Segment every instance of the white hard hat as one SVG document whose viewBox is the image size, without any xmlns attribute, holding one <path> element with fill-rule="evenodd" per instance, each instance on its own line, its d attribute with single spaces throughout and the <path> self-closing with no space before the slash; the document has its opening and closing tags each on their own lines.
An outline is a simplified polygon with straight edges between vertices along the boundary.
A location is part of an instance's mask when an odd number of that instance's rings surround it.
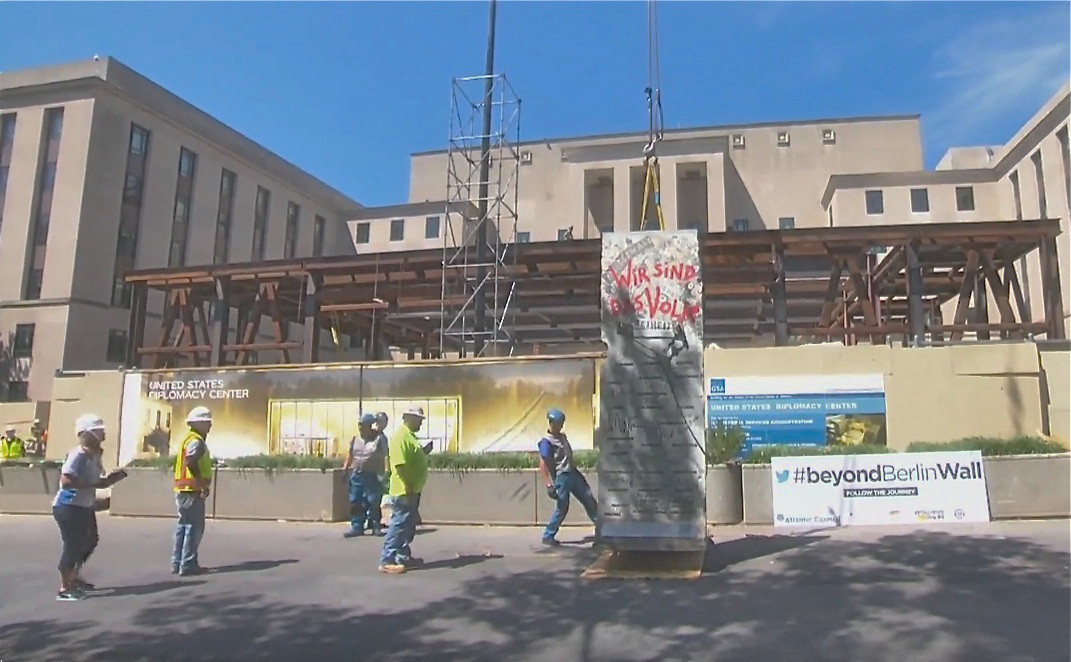
<svg viewBox="0 0 1071 662">
<path fill-rule="evenodd" d="M 414 406 L 407 409 L 403 412 L 402 416 L 409 416 L 418 418 L 422 419 L 426 418 L 423 408 L 418 406 Z"/>
<path fill-rule="evenodd" d="M 212 422 L 212 413 L 207 407 L 199 406 L 189 412 L 186 418 L 186 423 L 208 422 Z"/>
<path fill-rule="evenodd" d="M 105 429 L 105 425 L 101 417 L 94 414 L 84 414 L 78 418 L 75 424 L 75 431 L 77 435 L 87 432 Z"/>
</svg>

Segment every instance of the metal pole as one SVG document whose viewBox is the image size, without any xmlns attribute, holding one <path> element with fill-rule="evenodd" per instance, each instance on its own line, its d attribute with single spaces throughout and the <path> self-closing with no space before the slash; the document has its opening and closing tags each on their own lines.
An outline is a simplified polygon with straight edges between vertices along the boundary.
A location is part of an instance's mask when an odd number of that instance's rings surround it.
<svg viewBox="0 0 1071 662">
<path fill-rule="evenodd" d="M 476 233 L 476 257 L 478 266 L 475 279 L 476 289 L 474 303 L 474 356 L 480 356 L 485 341 L 483 335 L 487 331 L 486 310 L 486 291 L 484 286 L 487 270 L 486 264 L 489 260 L 489 229 L 487 221 L 488 203 L 488 180 L 490 172 L 490 140 L 493 104 L 492 104 L 495 29 L 497 0 L 490 0 L 489 7 L 487 51 L 486 52 L 481 144 L 481 160 L 479 174 L 480 179 L 478 191 L 478 227 Z"/>
</svg>

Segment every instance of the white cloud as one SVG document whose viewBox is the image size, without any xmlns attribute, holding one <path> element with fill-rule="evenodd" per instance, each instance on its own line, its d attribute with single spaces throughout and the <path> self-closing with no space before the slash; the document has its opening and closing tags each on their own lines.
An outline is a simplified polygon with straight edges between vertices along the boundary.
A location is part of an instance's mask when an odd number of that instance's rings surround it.
<svg viewBox="0 0 1071 662">
<path fill-rule="evenodd" d="M 1026 120 L 1039 104 L 1056 92 L 1071 76 L 1071 38 L 1068 34 L 1068 5 L 1060 3 L 1011 19 L 992 21 L 971 26 L 936 52 L 933 65 L 938 93 L 938 104 L 921 118 L 930 146 L 951 147 L 984 133 L 987 126 L 1011 118 Z"/>
</svg>

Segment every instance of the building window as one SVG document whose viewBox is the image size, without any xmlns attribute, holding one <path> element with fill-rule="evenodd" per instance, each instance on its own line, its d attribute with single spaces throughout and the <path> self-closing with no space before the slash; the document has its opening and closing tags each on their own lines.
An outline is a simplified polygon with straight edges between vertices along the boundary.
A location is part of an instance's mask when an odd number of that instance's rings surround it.
<svg viewBox="0 0 1071 662">
<path fill-rule="evenodd" d="M 315 215 L 314 219 L 313 234 L 313 242 L 312 253 L 313 257 L 323 257 L 324 251 L 326 224 L 326 220 L 324 216 L 319 215 Z"/>
<path fill-rule="evenodd" d="M 527 231 L 522 231 L 517 233 L 516 243 L 530 243 L 531 239 L 531 233 Z"/>
<path fill-rule="evenodd" d="M 401 241 L 404 237 L 404 227 L 405 223 L 404 219 L 393 219 L 390 224 L 390 241 Z"/>
<path fill-rule="evenodd" d="M 956 206 L 958 211 L 973 211 L 975 208 L 973 187 L 969 186 L 961 186 L 955 188 Z"/>
<path fill-rule="evenodd" d="M 749 226 L 748 219 L 744 218 L 739 219 L 734 219 L 732 222 L 730 227 L 731 231 L 738 232 L 747 231 Z"/>
<path fill-rule="evenodd" d="M 835 144 L 836 140 L 836 135 L 834 129 L 823 129 L 822 134 L 823 144 Z"/>
<path fill-rule="evenodd" d="M 32 357 L 35 326 L 34 324 L 17 324 L 14 337 L 12 344 L 12 358 L 28 358 Z"/>
<path fill-rule="evenodd" d="M 26 260 L 26 271 L 23 293 L 25 299 L 36 299 L 40 297 L 46 253 L 47 242 L 63 118 L 63 107 L 46 109 L 45 113 L 38 181 L 31 221 L 29 248 Z"/>
<path fill-rule="evenodd" d="M 367 244 L 370 240 L 370 223 L 367 222 L 357 223 L 355 235 L 355 243 L 360 244 Z"/>
<path fill-rule="evenodd" d="M 884 213 L 883 196 L 883 192 L 880 190 L 869 190 L 865 192 L 865 206 L 866 214 L 871 215 L 879 215 Z"/>
<path fill-rule="evenodd" d="M 109 363 L 122 363 L 126 361 L 127 343 L 127 332 L 124 330 L 109 330 L 106 358 Z"/>
<path fill-rule="evenodd" d="M 264 260 L 268 224 L 269 220 L 270 202 L 271 192 L 267 189 L 258 185 L 256 194 L 251 255 L 251 260 L 255 262 Z"/>
<path fill-rule="evenodd" d="M 1071 207 L 1071 146 L 1069 146 L 1069 133 L 1068 126 L 1066 125 L 1056 133 L 1061 149 L 1066 200 Z M 2 183 L 0 183 L 0 207 L 2 207 L 2 198 L 3 194 Z M 0 162 L 0 169 L 2 169 L 2 162 Z"/>
<path fill-rule="evenodd" d="M 2 225 L 4 205 L 13 144 L 16 114 L 11 113 L 0 115 L 0 225 Z"/>
<path fill-rule="evenodd" d="M 1047 201 L 1044 178 L 1042 156 L 1039 149 L 1030 157 L 1034 168 L 1038 199 L 1039 217 L 1043 219 L 1048 217 Z"/>
<path fill-rule="evenodd" d="M 425 239 L 434 239 L 439 237 L 440 233 L 440 218 L 437 216 L 431 216 L 426 218 L 425 223 Z"/>
<path fill-rule="evenodd" d="M 788 131 L 777 131 L 777 145 L 782 147 L 786 147 L 790 145 L 790 135 Z"/>
<path fill-rule="evenodd" d="M 567 240 L 571 238 L 571 234 L 570 229 L 558 229 L 557 234 L 557 239 L 560 241 Z"/>
<path fill-rule="evenodd" d="M 284 258 L 289 259 L 295 257 L 297 248 L 298 230 L 300 215 L 300 206 L 293 202 L 289 202 L 288 205 L 284 239 Z"/>
<path fill-rule="evenodd" d="M 794 229 L 795 225 L 795 221 L 794 217 L 779 217 L 779 229 L 783 230 L 787 230 Z"/>
<path fill-rule="evenodd" d="M 237 175 L 226 169 L 222 169 L 220 182 L 219 199 L 213 255 L 213 264 L 226 264 L 229 258 L 229 247 L 233 215 Z"/>
<path fill-rule="evenodd" d="M 8 385 L 7 402 L 25 402 L 29 400 L 28 391 L 28 382 L 24 381 L 9 381 Z"/>
<path fill-rule="evenodd" d="M 138 240 L 150 135 L 148 130 L 132 123 L 129 139 L 125 175 L 122 193 L 111 299 L 111 305 L 126 308 L 130 306 L 131 289 L 124 279 L 125 274 L 135 267 Z"/>
<path fill-rule="evenodd" d="M 733 149 L 745 149 L 745 136 L 742 134 L 733 134 L 731 138 L 732 145 Z"/>
<path fill-rule="evenodd" d="M 911 211 L 914 213 L 925 213 L 930 211 L 928 196 L 928 190 L 924 188 L 919 188 L 915 189 L 910 189 L 910 199 Z"/>
<path fill-rule="evenodd" d="M 193 151 L 181 147 L 178 170 L 168 265 L 172 267 L 185 265 L 190 223 L 192 199 L 197 156 Z"/>
</svg>

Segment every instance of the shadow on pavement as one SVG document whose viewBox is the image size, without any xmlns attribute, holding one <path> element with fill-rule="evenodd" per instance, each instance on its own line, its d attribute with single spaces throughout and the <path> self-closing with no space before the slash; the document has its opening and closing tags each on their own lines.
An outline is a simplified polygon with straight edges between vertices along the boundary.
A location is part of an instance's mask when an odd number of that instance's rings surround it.
<svg viewBox="0 0 1071 662">
<path fill-rule="evenodd" d="M 490 560 L 503 558 L 502 554 L 490 554 L 486 555 L 460 555 L 453 559 L 448 559 L 431 562 L 417 568 L 414 570 L 423 571 L 441 569 L 457 569 L 477 564 Z"/>
<path fill-rule="evenodd" d="M 148 584 L 105 588 L 99 588 L 89 593 L 90 598 L 102 598 L 150 595 L 182 588 L 187 588 L 205 584 L 204 580 L 189 580 L 181 581 L 176 579 Z"/>
<path fill-rule="evenodd" d="M 208 569 L 208 574 L 222 574 L 238 572 L 249 572 L 265 570 L 276 568 L 283 565 L 295 564 L 299 562 L 297 559 L 285 559 L 281 560 L 271 560 L 249 561 L 230 565 L 213 567 Z"/>
<path fill-rule="evenodd" d="M 709 538 L 703 569 L 703 574 L 720 572 L 736 564 L 813 544 L 828 539 L 829 535 L 767 535 L 749 535 L 720 543 Z"/>
</svg>

